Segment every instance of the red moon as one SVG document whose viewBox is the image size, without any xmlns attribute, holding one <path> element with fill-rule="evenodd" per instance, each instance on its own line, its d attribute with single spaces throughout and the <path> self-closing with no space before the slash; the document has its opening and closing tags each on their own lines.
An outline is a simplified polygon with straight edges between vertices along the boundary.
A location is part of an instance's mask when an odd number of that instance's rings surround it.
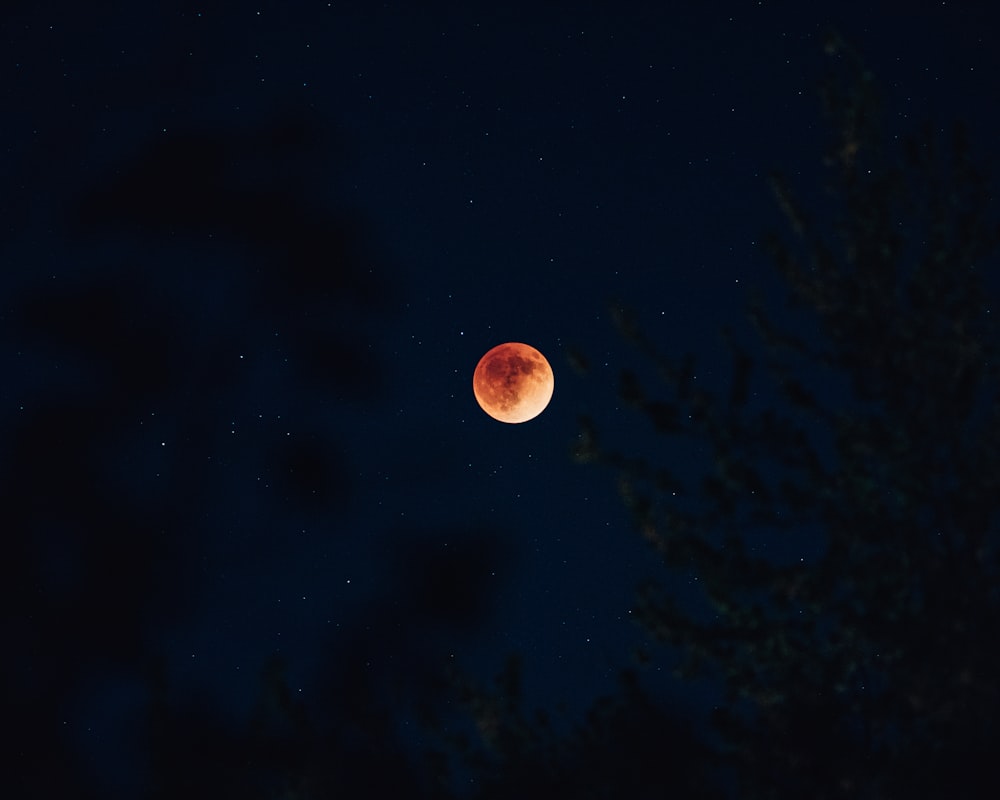
<svg viewBox="0 0 1000 800">
<path fill-rule="evenodd" d="M 552 396 L 554 388 L 554 376 L 548 361 L 537 349 L 519 342 L 510 342 L 495 346 L 482 357 L 474 371 L 473 388 L 476 399 L 481 408 L 491 417 L 504 423 L 521 423 L 535 418 L 546 408 Z"/>
</svg>

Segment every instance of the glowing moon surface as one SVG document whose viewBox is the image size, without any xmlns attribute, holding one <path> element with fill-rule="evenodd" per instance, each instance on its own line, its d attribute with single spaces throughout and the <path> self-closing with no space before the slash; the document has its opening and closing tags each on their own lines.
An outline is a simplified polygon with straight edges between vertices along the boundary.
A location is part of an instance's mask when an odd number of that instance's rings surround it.
<svg viewBox="0 0 1000 800">
<path fill-rule="evenodd" d="M 521 423 L 535 418 L 546 408 L 552 396 L 554 388 L 554 376 L 548 361 L 537 349 L 519 342 L 510 342 L 495 346 L 482 357 L 474 371 L 473 388 L 477 402 L 488 415 L 499 421 L 507 423 Z"/>
</svg>

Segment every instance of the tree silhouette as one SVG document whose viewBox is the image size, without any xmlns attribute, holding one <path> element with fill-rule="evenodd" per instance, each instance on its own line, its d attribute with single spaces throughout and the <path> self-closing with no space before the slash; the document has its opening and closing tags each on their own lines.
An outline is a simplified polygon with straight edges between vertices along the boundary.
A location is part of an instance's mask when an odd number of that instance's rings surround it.
<svg viewBox="0 0 1000 800">
<path fill-rule="evenodd" d="M 630 313 L 616 308 L 617 325 L 663 378 L 656 385 L 628 370 L 621 375 L 621 394 L 665 444 L 688 438 L 710 450 L 713 468 L 698 481 L 688 481 L 668 460 L 636 456 L 601 441 L 599 422 L 585 419 L 576 458 L 612 467 L 639 531 L 656 548 L 670 574 L 695 574 L 706 602 L 701 606 L 674 592 L 667 581 L 642 587 L 637 613 L 650 635 L 676 648 L 683 677 L 708 676 L 724 683 L 727 701 L 714 715 L 729 773 L 744 797 L 808 797 L 997 796 L 998 780 L 989 758 L 997 734 L 1000 608 L 1000 389 L 997 334 L 989 305 L 996 297 L 998 226 L 989 206 L 990 190 L 959 127 L 945 143 L 930 127 L 905 140 L 899 153 L 886 146 L 873 77 L 837 36 L 826 43 L 835 66 L 821 93 L 833 137 L 827 158 L 830 209 L 813 219 L 779 174 L 771 182 L 791 234 L 769 236 L 766 244 L 791 299 L 791 311 L 753 304 L 750 318 L 761 335 L 760 353 L 729 336 L 734 372 L 727 397 L 699 388 L 692 361 L 663 354 Z M 761 543 L 774 542 L 793 559 L 772 556 Z"/>
<path fill-rule="evenodd" d="M 468 528 L 447 537 L 468 544 L 446 550 L 422 532 L 423 557 L 407 552 L 411 569 L 427 580 L 394 581 L 395 595 L 345 621 L 338 637 L 247 670 L 262 672 L 259 696 L 240 697 L 251 722 L 205 688 L 193 690 L 178 673 L 171 631 L 203 613 L 207 588 L 242 558 L 266 573 L 302 546 L 285 534 L 295 520 L 320 520 L 329 537 L 356 535 L 346 514 L 356 489 L 342 418 L 351 401 L 377 402 L 383 391 L 384 363 L 376 354 L 374 333 L 399 306 L 391 264 L 381 262 L 361 213 L 330 203 L 318 154 L 331 148 L 332 126 L 306 109 L 286 109 L 257 123 L 228 128 L 192 122 L 185 131 L 140 140 L 108 171 L 40 196 L 39 206 L 56 206 L 46 252 L 34 241 L 4 250 L 6 392 L 24 407 L 0 420 L 0 495 L 4 544 L 3 622 L 9 650 L 1 683 L 5 716 L 15 735 L 7 797 L 295 797 L 420 794 L 421 781 L 392 717 L 402 703 L 386 689 L 408 681 L 397 694 L 432 701 L 429 630 L 466 631 L 488 601 L 483 572 L 498 562 L 495 531 Z M 283 669 L 304 659 L 322 664 L 327 694 L 307 708 L 286 684 Z M 364 660 L 387 663 L 384 630 L 411 631 L 391 638 L 402 667 L 377 673 Z M 254 473 L 268 475 L 266 491 L 255 490 Z M 414 537 L 395 532 L 396 552 Z M 234 417 L 251 432 L 233 436 Z M 233 530 L 239 543 L 231 550 L 224 540 Z M 273 423 L 288 408 L 294 419 Z"/>
</svg>

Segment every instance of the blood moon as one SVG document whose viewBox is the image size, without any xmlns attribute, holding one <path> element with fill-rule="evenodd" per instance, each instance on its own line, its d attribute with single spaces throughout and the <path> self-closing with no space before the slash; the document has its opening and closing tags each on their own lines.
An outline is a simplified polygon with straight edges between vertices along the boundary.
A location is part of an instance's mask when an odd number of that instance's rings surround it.
<svg viewBox="0 0 1000 800">
<path fill-rule="evenodd" d="M 538 350 L 524 343 L 510 342 L 494 346 L 480 360 L 473 374 L 473 390 L 478 404 L 490 416 L 499 421 L 507 423 L 520 423 L 536 418 L 547 406 L 554 391 L 554 377 L 550 364 Z"/>
</svg>

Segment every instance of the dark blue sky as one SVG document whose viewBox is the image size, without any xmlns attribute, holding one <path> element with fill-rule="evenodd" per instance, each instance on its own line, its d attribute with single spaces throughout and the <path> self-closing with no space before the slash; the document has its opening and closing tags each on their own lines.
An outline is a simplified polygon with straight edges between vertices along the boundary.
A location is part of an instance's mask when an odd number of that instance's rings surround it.
<svg viewBox="0 0 1000 800">
<path fill-rule="evenodd" d="M 149 663 L 159 663 L 172 698 L 207 697 L 238 721 L 251 713 L 266 658 L 281 654 L 294 692 L 321 697 L 331 663 L 358 662 L 406 695 L 400 677 L 416 662 L 450 661 L 479 676 L 493 675 L 512 651 L 523 655 L 528 702 L 581 708 L 613 684 L 642 635 L 629 619 L 634 586 L 659 568 L 629 524 L 610 473 L 570 460 L 581 414 L 591 414 L 610 438 L 642 447 L 650 437 L 635 414 L 619 407 L 615 386 L 622 367 L 639 363 L 610 323 L 609 302 L 631 305 L 666 350 L 697 355 L 699 381 L 724 389 L 730 373 L 719 329 L 740 326 L 748 288 L 776 291 L 760 235 L 783 224 L 767 188 L 767 172 L 780 167 L 807 199 L 818 201 L 824 140 L 816 88 L 826 68 L 821 36 L 832 24 L 866 59 L 886 100 L 887 126 L 904 131 L 925 121 L 967 120 L 974 150 L 986 156 L 996 137 L 997 52 L 985 15 L 949 4 L 900 16 L 854 4 L 730 3 L 669 12 L 662 3 L 505 5 L 282 3 L 206 5 L 109 3 L 66 8 L 23 4 L 3 15 L 0 277 L 0 438 L 13 558 L 5 603 L 20 664 L 13 671 L 34 721 L 25 752 L 59 744 L 106 778 L 144 701 Z M 518 427 L 495 423 L 477 408 L 471 390 L 471 372 L 482 352 L 508 339 L 532 343 L 556 369 L 555 396 L 542 417 Z M 573 351 L 590 361 L 585 376 L 570 366 Z M 116 784 L 142 781 L 139 767 Z M 677 455 L 697 466 L 698 451 Z"/>
</svg>

